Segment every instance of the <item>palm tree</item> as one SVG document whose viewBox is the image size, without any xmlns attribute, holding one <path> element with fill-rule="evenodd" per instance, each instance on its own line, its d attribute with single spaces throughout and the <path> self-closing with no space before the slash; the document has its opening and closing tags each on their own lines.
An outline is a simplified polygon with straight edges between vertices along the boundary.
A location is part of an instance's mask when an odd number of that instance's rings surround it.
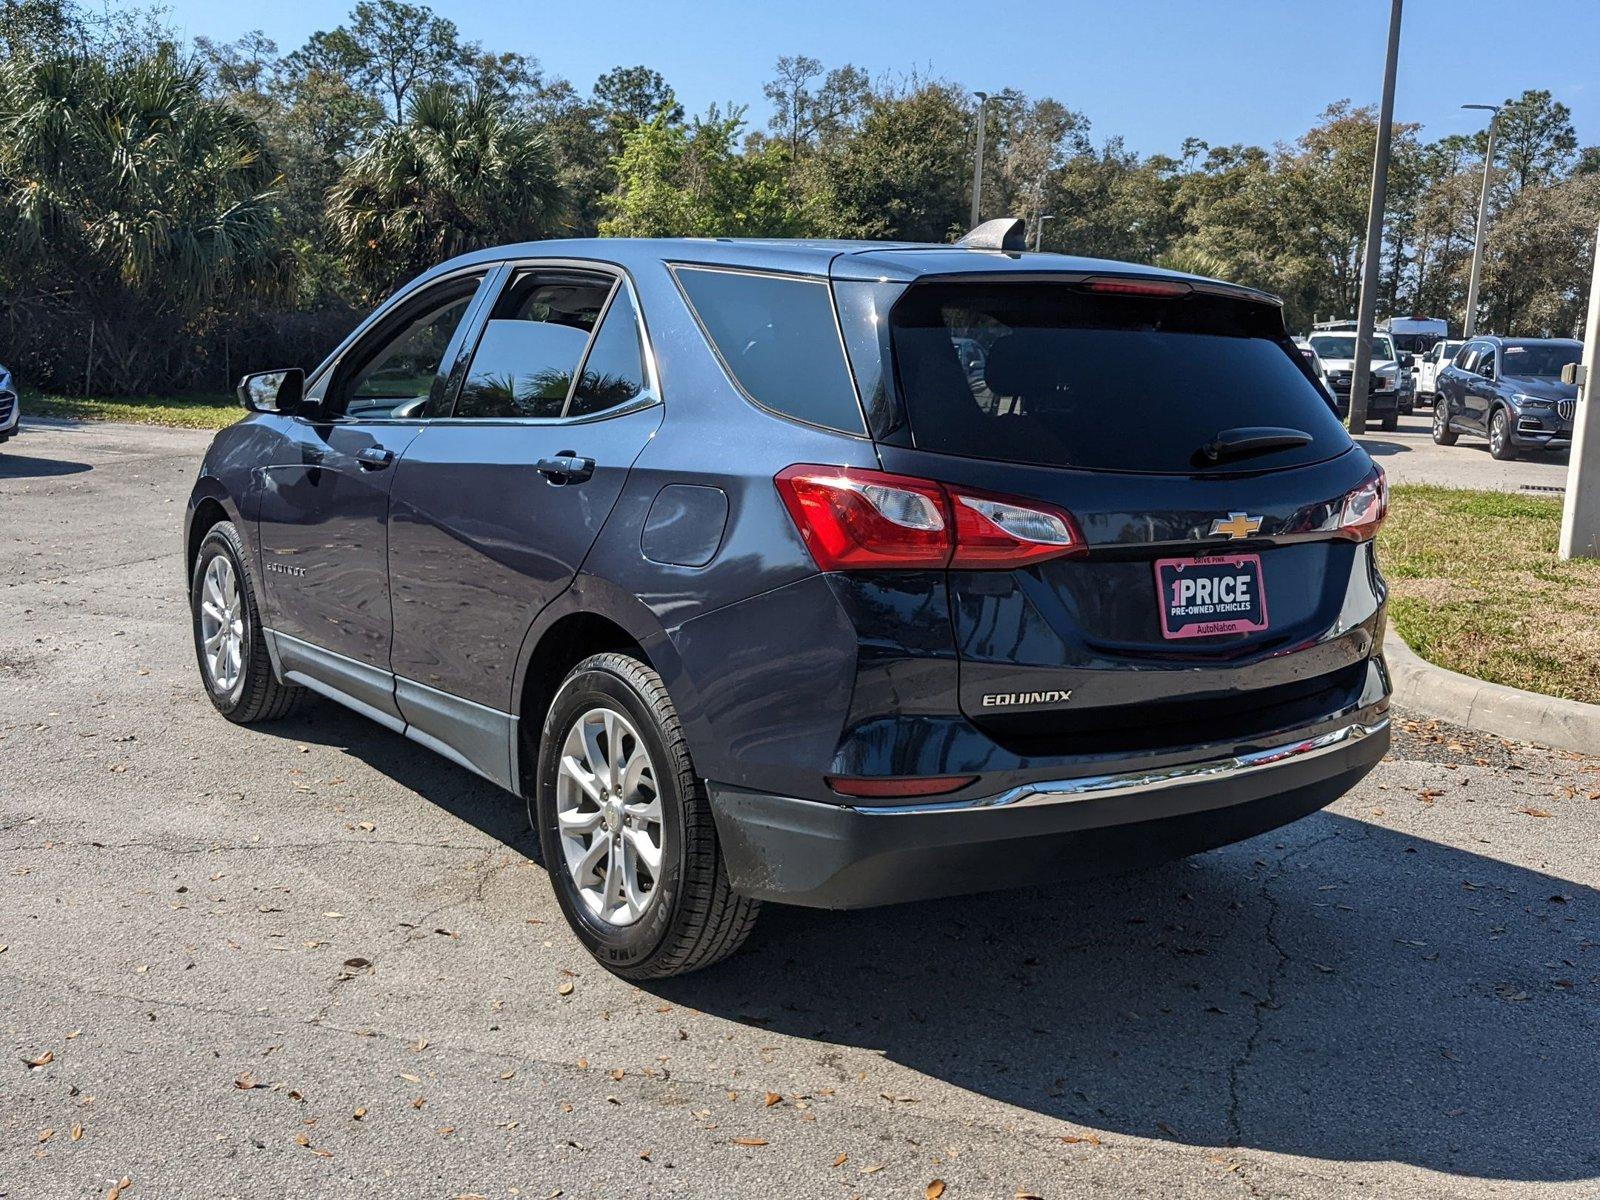
<svg viewBox="0 0 1600 1200">
<path fill-rule="evenodd" d="M 486 245 L 544 237 L 555 227 L 560 195 L 556 172 L 544 140 L 531 121 L 511 111 L 503 100 L 488 93 L 467 93 L 447 85 L 433 85 L 416 94 L 402 123 L 385 130 L 353 161 L 329 193 L 329 218 L 336 247 L 352 276 L 377 295 L 444 259 Z"/>
<path fill-rule="evenodd" d="M 11 60 L 0 64 L 0 275 L 13 310 L 47 324 L 64 312 L 76 316 L 72 327 L 54 330 L 57 341 L 97 340 L 95 375 L 105 390 L 146 391 L 175 351 L 174 329 L 231 296 L 266 292 L 283 279 L 274 191 L 276 176 L 259 130 L 248 117 L 203 95 L 201 71 L 166 52 L 110 59 L 81 56 Z"/>
</svg>

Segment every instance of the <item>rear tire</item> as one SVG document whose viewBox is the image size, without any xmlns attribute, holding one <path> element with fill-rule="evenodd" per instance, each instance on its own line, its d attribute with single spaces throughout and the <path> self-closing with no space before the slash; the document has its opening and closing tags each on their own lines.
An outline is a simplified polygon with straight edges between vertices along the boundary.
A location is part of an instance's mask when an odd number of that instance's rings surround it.
<svg viewBox="0 0 1600 1200">
<path fill-rule="evenodd" d="M 279 719 L 292 713 L 304 699 L 306 689 L 279 681 L 274 673 L 262 630 L 250 557 L 233 523 L 222 520 L 207 532 L 197 555 L 191 578 L 192 625 L 198 666 L 210 701 L 228 720 L 241 724 Z"/>
<path fill-rule="evenodd" d="M 1489 446 L 1492 457 L 1499 461 L 1511 461 L 1516 459 L 1518 455 L 1517 449 L 1512 442 L 1509 416 L 1504 408 L 1497 408 L 1491 416 L 1489 431 Z"/>
<path fill-rule="evenodd" d="M 1448 409 L 1441 397 L 1435 399 L 1432 423 L 1432 439 L 1435 444 L 1442 446 L 1451 446 L 1457 444 L 1459 434 L 1449 427 Z"/>
<path fill-rule="evenodd" d="M 752 931 L 761 904 L 733 893 L 705 789 L 695 770 L 672 700 L 657 672 L 627 654 L 608 651 L 579 662 L 559 689 L 543 725 L 530 815 L 539 836 L 543 859 L 562 911 L 575 934 L 600 964 L 621 977 L 638 980 L 682 975 L 712 965 L 737 951 Z M 621 872 L 614 887 L 611 872 Z"/>
</svg>

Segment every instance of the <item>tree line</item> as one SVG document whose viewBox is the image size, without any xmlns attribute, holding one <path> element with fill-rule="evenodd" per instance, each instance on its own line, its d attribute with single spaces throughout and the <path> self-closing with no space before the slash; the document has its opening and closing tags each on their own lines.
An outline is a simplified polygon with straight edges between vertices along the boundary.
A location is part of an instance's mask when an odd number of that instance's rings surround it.
<svg viewBox="0 0 1600 1200">
<path fill-rule="evenodd" d="M 0 359 L 38 387 L 123 394 L 221 387 L 244 369 L 316 361 L 378 297 L 445 257 L 484 245 L 557 236 L 815 236 L 947 241 L 966 227 L 978 112 L 972 95 L 952 81 L 912 73 L 882 78 L 801 55 L 780 57 L 763 91 L 772 117 L 755 129 L 742 105 L 687 115 L 663 76 L 646 66 L 616 67 L 584 91 L 531 58 L 466 41 L 448 18 L 403 0 L 360 0 L 344 22 L 285 52 L 258 31 L 231 42 L 178 39 L 157 10 L 94 11 L 69 0 L 0 0 Z M 1175 155 L 1134 153 L 1116 135 L 1095 140 L 1089 116 L 1055 99 L 1006 90 L 986 105 L 983 214 L 1044 222 L 1044 249 L 1158 264 L 1234 280 L 1282 295 L 1291 329 L 1355 310 L 1376 112 L 1338 100 L 1300 138 L 1268 147 L 1185 140 Z M 1600 199 L 1600 146 L 1580 147 L 1566 106 L 1533 89 L 1505 101 L 1493 165 L 1479 327 L 1509 334 L 1578 334 Z M 1484 133 L 1425 141 L 1417 125 L 1395 125 L 1379 313 L 1462 316 L 1485 150 Z"/>
</svg>

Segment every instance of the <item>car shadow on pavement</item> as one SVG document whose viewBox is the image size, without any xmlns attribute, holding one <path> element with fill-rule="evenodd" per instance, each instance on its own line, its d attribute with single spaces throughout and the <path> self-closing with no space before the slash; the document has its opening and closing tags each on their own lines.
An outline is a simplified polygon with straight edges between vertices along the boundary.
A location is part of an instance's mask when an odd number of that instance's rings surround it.
<svg viewBox="0 0 1600 1200">
<path fill-rule="evenodd" d="M 703 974 L 646 986 L 663 998 L 766 1030 L 816 1040 L 818 1063 L 830 1063 L 831 1042 L 867 1047 L 936 1081 L 1070 1123 L 1110 1143 L 1120 1134 L 1348 1161 L 1398 1161 L 1449 1174 L 1500 1180 L 1573 1180 L 1600 1174 L 1600 1008 L 1595 1001 L 1599 894 L 1568 881 L 1324 812 L 1277 832 L 1182 863 L 1109 880 L 848 913 L 770 907 L 746 953 Z M 889 1104 L 937 1098 L 897 1095 L 915 1084 L 884 1080 Z"/>
<path fill-rule="evenodd" d="M 885 1105 L 959 1101 L 965 1091 L 1068 1123 L 1110 1145 L 1120 1134 L 1340 1161 L 1396 1161 L 1452 1175 L 1506 1181 L 1567 1181 L 1600 1176 L 1600 1005 L 1596 1001 L 1600 892 L 1548 874 L 1325 812 L 1243 843 L 1149 871 L 1092 881 L 844 913 L 768 905 L 749 945 L 733 959 L 696 975 L 641 985 L 664 1000 L 766 1031 L 814 1042 L 816 1064 L 853 1083 L 856 1071 L 839 1063 L 838 1044 L 862 1047 L 927 1078 L 884 1079 Z M 525 857 L 539 859 L 522 801 L 423 748 L 328 703 L 262 731 L 340 748 Z"/>
<path fill-rule="evenodd" d="M 1383 440 L 1366 435 L 1362 435 L 1358 440 L 1362 448 L 1366 450 L 1369 455 L 1376 458 L 1388 457 L 1400 454 L 1412 452 L 1412 447 L 1405 444 Z"/>
<path fill-rule="evenodd" d="M 0 479 L 16 479 L 57 477 L 86 472 L 93 469 L 92 464 L 67 460 L 20 456 L 0 447 Z"/>
</svg>

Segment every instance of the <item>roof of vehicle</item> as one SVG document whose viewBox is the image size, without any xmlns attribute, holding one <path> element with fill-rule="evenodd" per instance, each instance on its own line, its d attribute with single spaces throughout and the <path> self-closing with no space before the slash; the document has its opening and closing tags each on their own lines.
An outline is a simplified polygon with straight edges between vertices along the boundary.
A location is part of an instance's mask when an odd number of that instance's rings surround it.
<svg viewBox="0 0 1600 1200">
<path fill-rule="evenodd" d="M 1512 346 L 1554 344 L 1582 346 L 1580 339 L 1561 337 L 1509 337 L 1502 335 L 1475 335 L 1471 338 L 1465 340 L 1484 341 L 1501 346 Z"/>
<path fill-rule="evenodd" d="M 425 277 L 472 263 L 522 257 L 589 259 L 631 269 L 653 263 L 678 263 L 747 268 L 850 279 L 910 281 L 927 276 L 1055 273 L 1136 275 L 1188 280 L 1278 304 L 1270 294 L 1231 283 L 1140 264 L 1043 252 L 1014 252 L 968 248 L 949 244 L 858 240 L 796 239 L 672 238 L 653 239 L 585 238 L 515 243 L 472 252 L 432 268 Z"/>
</svg>

